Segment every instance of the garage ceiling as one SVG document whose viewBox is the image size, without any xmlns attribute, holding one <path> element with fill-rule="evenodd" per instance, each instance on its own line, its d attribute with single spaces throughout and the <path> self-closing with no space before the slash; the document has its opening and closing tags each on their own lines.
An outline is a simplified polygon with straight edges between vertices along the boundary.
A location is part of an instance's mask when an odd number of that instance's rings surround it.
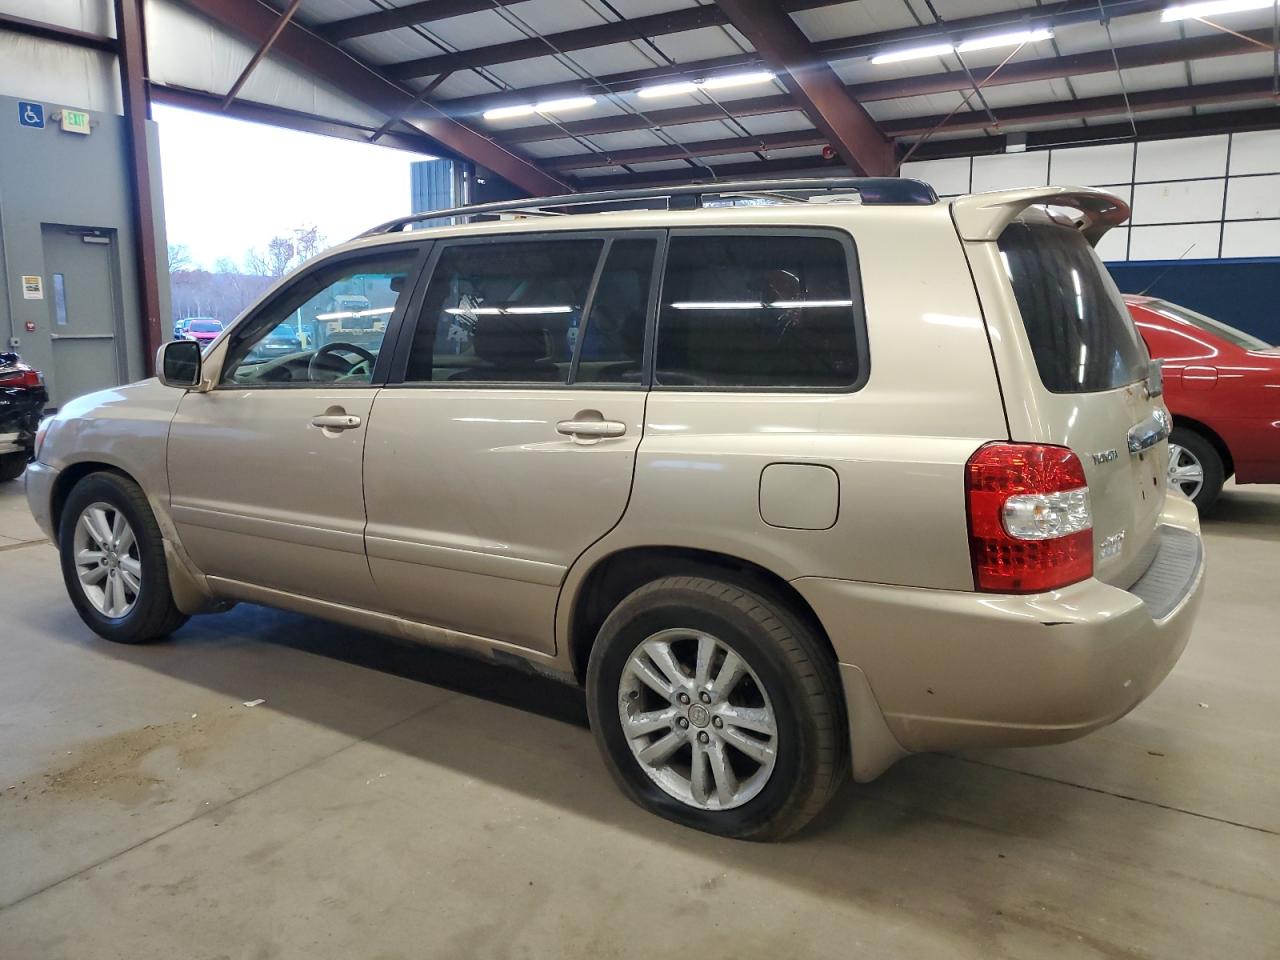
<svg viewBox="0 0 1280 960">
<path fill-rule="evenodd" d="M 264 45 L 287 10 L 292 17 L 270 49 L 386 118 L 380 133 L 426 134 L 450 153 L 475 159 L 530 192 L 715 177 L 830 172 L 890 173 L 909 152 L 916 159 L 1044 146 L 1279 126 L 1275 7 L 1165 23 L 1161 13 L 1173 0 L 717 0 L 424 0 L 397 5 L 379 0 L 189 0 L 187 5 L 256 46 Z M 936 53 L 897 60 L 893 56 L 930 46 Z M 1031 33 L 1022 44 L 1006 35 Z"/>
</svg>

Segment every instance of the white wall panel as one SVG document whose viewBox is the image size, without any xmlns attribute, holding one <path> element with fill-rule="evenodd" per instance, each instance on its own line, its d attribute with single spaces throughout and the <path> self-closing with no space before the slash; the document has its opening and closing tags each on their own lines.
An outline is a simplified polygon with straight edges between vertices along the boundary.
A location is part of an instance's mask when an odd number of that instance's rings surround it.
<svg viewBox="0 0 1280 960">
<path fill-rule="evenodd" d="M 1263 131 L 1239 133 L 1233 135 L 1231 155 L 1231 175 L 1270 173 L 1280 173 L 1280 130 Z"/>
<path fill-rule="evenodd" d="M 1217 259 L 1221 223 L 1216 223 L 1151 226 L 1136 226 L 1130 229 L 1130 260 Z"/>
<path fill-rule="evenodd" d="M 1280 219 L 1229 223 L 1224 225 L 1222 257 L 1280 257 Z"/>
<path fill-rule="evenodd" d="M 1230 180 L 1227 196 L 1226 219 L 1233 220 L 1267 217 L 1280 218 L 1280 174 L 1267 176 L 1234 177 Z"/>
<path fill-rule="evenodd" d="M 1048 155 L 1046 151 L 973 157 L 972 192 L 980 192 L 1030 186 L 1038 186 L 1047 184 Z"/>
<path fill-rule="evenodd" d="M 970 193 L 970 175 L 971 161 L 969 157 L 958 158 L 909 162 L 901 167 L 901 176 L 920 179 L 931 184 L 939 195 L 954 195 Z"/>
<path fill-rule="evenodd" d="M 1168 183 L 1139 183 L 1134 188 L 1132 221 L 1135 225 L 1203 221 L 1219 221 L 1222 217 L 1224 179 L 1211 180 L 1196 180 Z"/>
<path fill-rule="evenodd" d="M 1146 182 L 1203 177 L 1225 177 L 1228 135 L 1145 142 L 1137 144 L 1136 178 L 1137 182 Z"/>
<path fill-rule="evenodd" d="M 100 112 L 119 114 L 123 112 L 115 57 L 111 54 L 4 31 L 0 33 L 0 94 L 30 100 Z M 1 119 L 5 125 L 4 136 L 16 135 L 17 126 L 15 118 L 7 116 Z"/>
<path fill-rule="evenodd" d="M 1134 149 L 1134 144 L 1114 144 L 1052 150 L 1049 177 L 1055 185 L 1083 185 L 1092 186 L 1130 183 L 1132 178 Z"/>
<path fill-rule="evenodd" d="M 1126 261 L 1129 227 L 1119 227 L 1108 231 L 1095 248 L 1100 258 L 1106 261 Z"/>
</svg>

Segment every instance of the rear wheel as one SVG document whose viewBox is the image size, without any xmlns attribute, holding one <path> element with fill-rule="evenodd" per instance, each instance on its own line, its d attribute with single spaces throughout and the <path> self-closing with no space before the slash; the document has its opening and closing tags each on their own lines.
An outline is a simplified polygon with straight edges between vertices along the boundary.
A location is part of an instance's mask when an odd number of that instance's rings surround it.
<svg viewBox="0 0 1280 960">
<path fill-rule="evenodd" d="M 22 452 L 0 455 L 0 482 L 5 482 L 17 479 L 25 470 L 28 459 L 26 453 Z"/>
<path fill-rule="evenodd" d="M 847 752 L 842 706 L 833 659 L 811 630 L 783 604 L 733 584 L 702 577 L 666 577 L 638 589 L 619 604 L 602 627 L 590 658 L 587 682 L 591 726 L 609 769 L 625 793 L 638 804 L 672 821 L 724 836 L 757 840 L 778 840 L 800 829 L 821 810 L 841 781 Z"/>
<path fill-rule="evenodd" d="M 1225 468 L 1222 458 L 1212 443 L 1195 431 L 1185 427 L 1175 427 L 1170 435 L 1168 483 L 1171 488 L 1178 490 L 1194 502 L 1200 511 L 1205 511 L 1216 501 L 1225 480 Z"/>
<path fill-rule="evenodd" d="M 68 593 L 82 620 L 100 636 L 120 643 L 141 643 L 159 639 L 179 628 L 188 618 L 175 607 L 169 585 L 162 535 L 142 490 L 130 480 L 112 473 L 94 473 L 77 482 L 63 508 L 59 532 L 61 566 Z"/>
</svg>

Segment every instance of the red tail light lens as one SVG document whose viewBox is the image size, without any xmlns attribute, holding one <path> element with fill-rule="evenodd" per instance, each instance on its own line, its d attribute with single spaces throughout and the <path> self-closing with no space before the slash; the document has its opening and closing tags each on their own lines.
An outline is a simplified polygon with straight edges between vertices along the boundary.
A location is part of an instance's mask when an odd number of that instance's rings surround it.
<svg viewBox="0 0 1280 960">
<path fill-rule="evenodd" d="M 37 388 L 43 385 L 43 378 L 40 373 L 29 368 L 21 367 L 16 369 L 0 372 L 0 387 L 11 388 Z"/>
<path fill-rule="evenodd" d="M 1069 448 L 1052 445 L 996 442 L 981 447 L 969 460 L 966 467 L 966 493 L 971 553 L 976 590 L 1009 593 L 1032 593 L 1055 589 L 1090 577 L 1093 572 L 1093 533 L 1088 488 L 1080 460 Z"/>
</svg>

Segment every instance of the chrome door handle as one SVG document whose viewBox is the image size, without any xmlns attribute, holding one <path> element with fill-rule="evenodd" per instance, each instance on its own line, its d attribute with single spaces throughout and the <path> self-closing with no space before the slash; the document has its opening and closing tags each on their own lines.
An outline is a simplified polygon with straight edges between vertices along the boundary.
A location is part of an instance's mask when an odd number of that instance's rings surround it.
<svg viewBox="0 0 1280 960">
<path fill-rule="evenodd" d="M 361 425 L 360 417 L 353 415 L 324 414 L 314 416 L 311 421 L 312 425 L 325 429 L 334 430 L 344 430 L 356 428 Z"/>
<path fill-rule="evenodd" d="M 620 421 L 600 420 L 589 420 L 565 420 L 557 423 L 557 431 L 562 434 L 578 437 L 596 438 L 620 437 L 626 433 L 626 425 Z"/>
</svg>

